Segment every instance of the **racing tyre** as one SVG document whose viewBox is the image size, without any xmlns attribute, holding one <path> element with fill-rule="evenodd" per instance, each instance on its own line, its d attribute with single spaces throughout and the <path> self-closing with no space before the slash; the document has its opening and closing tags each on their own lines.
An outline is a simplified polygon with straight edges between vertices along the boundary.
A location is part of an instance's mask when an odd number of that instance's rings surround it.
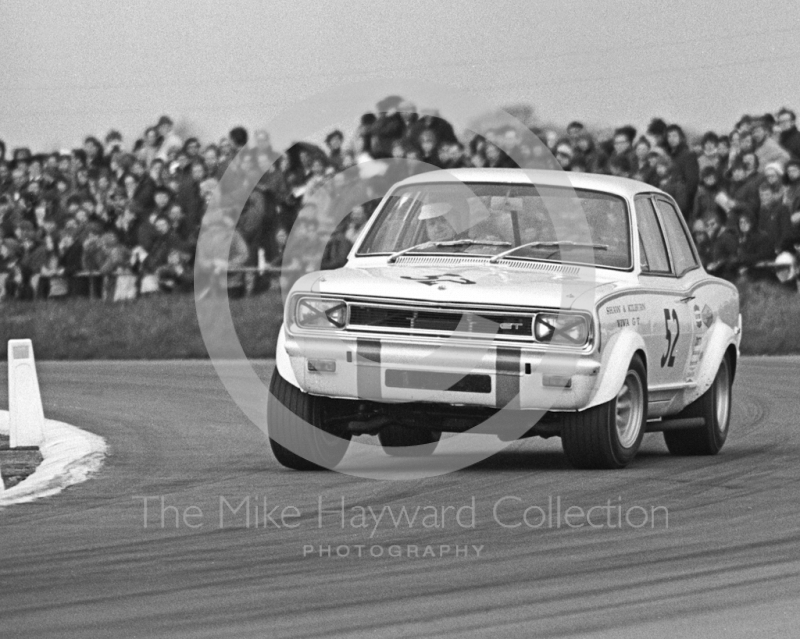
<svg viewBox="0 0 800 639">
<path fill-rule="evenodd" d="M 433 431 L 419 430 L 392 424 L 382 429 L 378 434 L 379 440 L 385 452 L 390 455 L 401 457 L 422 457 L 432 455 L 441 437 L 441 432 Z"/>
<path fill-rule="evenodd" d="M 731 410 L 733 377 L 730 359 L 726 354 L 721 363 L 711 387 L 700 397 L 678 414 L 675 418 L 688 418 L 701 417 L 705 419 L 705 425 L 699 428 L 668 431 L 664 431 L 664 440 L 671 454 L 687 456 L 692 455 L 713 455 L 718 453 L 724 445 L 728 434 Z"/>
<path fill-rule="evenodd" d="M 337 400 L 308 394 L 295 387 L 284 379 L 276 368 L 272 376 L 267 405 L 267 425 L 271 449 L 278 462 L 286 467 L 297 470 L 320 470 L 333 468 L 343 457 L 347 450 L 352 435 L 346 430 L 343 422 L 337 427 L 326 426 L 326 419 L 334 415 Z"/>
<path fill-rule="evenodd" d="M 574 467 L 582 469 L 619 469 L 629 464 L 637 453 L 644 435 L 647 416 L 647 379 L 645 366 L 637 355 L 631 362 L 621 389 L 616 397 L 607 403 L 579 412 L 566 414 L 561 427 L 562 446 L 567 458 Z"/>
</svg>

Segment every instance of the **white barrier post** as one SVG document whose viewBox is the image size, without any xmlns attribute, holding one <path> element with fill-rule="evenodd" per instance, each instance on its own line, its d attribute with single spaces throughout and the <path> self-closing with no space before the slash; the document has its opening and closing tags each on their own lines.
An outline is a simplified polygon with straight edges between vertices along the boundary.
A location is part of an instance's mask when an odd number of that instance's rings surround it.
<svg viewBox="0 0 800 639">
<path fill-rule="evenodd" d="M 10 447 L 14 448 L 22 446 L 38 446 L 43 442 L 44 418 L 42 402 L 35 365 L 31 339 L 8 340 L 8 349 L 9 413 Z"/>
</svg>

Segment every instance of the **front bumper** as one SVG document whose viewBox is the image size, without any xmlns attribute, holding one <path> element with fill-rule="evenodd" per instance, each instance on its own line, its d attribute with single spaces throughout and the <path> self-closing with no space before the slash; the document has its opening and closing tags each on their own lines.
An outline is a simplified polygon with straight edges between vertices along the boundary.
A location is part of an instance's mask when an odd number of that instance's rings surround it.
<svg viewBox="0 0 800 639">
<path fill-rule="evenodd" d="M 285 348 L 295 376 L 303 391 L 317 395 L 392 403 L 409 402 L 428 402 L 501 408 L 567 411 L 580 410 L 588 405 L 597 381 L 601 365 L 594 354 L 559 352 L 549 352 L 541 347 L 480 341 L 454 344 L 454 340 L 430 340 L 392 336 L 364 337 L 342 333 L 334 335 L 314 334 L 293 335 L 285 333 Z"/>
</svg>

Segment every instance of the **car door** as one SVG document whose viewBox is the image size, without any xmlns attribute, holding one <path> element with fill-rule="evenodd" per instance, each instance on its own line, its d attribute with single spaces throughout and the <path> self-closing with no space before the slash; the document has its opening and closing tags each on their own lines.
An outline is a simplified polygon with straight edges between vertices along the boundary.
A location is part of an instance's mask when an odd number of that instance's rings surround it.
<svg viewBox="0 0 800 639">
<path fill-rule="evenodd" d="M 690 383 L 694 381 L 694 377 L 704 346 L 703 341 L 713 315 L 712 289 L 707 286 L 701 286 L 705 279 L 696 248 L 690 238 L 689 230 L 676 204 L 667 197 L 658 195 L 653 200 L 659 215 L 681 294 L 678 302 L 688 309 L 687 345 L 689 349 L 689 360 L 684 371 L 684 381 Z"/>
<path fill-rule="evenodd" d="M 647 348 L 650 415 L 657 416 L 667 410 L 675 396 L 686 387 L 685 374 L 691 358 L 693 317 L 688 303 L 691 297 L 687 290 L 686 283 L 676 268 L 675 260 L 665 232 L 664 223 L 653 194 L 636 197 L 635 206 L 639 235 L 641 304 L 648 320 L 642 332 Z"/>
</svg>

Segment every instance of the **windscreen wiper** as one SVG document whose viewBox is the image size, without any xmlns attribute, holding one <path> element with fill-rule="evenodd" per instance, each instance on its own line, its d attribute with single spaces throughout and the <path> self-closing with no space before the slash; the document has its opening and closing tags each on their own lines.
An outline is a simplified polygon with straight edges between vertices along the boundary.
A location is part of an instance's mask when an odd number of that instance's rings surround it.
<svg viewBox="0 0 800 639">
<path fill-rule="evenodd" d="M 510 246 L 511 242 L 501 241 L 485 240 L 463 239 L 458 240 L 440 241 L 429 241 L 409 247 L 394 253 L 388 258 L 387 263 L 392 264 L 401 256 L 411 251 L 429 248 L 470 246 L 475 245 L 498 246 Z"/>
<path fill-rule="evenodd" d="M 576 248 L 590 248 L 600 250 L 608 250 L 609 246 L 605 244 L 598 244 L 579 242 L 565 240 L 563 241 L 535 241 L 526 243 L 499 253 L 489 259 L 489 263 L 496 263 L 501 259 L 519 250 L 527 248 L 552 247 L 561 247 L 566 246 Z"/>
</svg>

